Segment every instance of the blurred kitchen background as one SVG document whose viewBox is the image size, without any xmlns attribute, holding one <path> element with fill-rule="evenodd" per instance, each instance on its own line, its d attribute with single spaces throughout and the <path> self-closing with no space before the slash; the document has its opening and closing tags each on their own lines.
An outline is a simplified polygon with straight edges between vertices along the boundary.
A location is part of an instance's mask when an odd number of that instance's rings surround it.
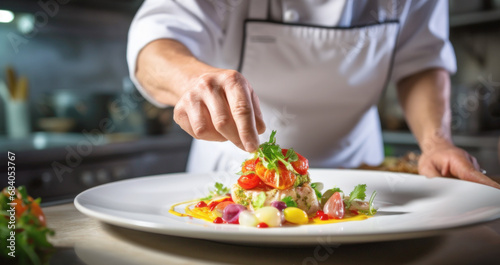
<svg viewBox="0 0 500 265">
<path fill-rule="evenodd" d="M 184 171 L 191 139 L 172 122 L 172 108 L 158 109 L 143 99 L 129 80 L 125 55 L 128 26 L 143 0 L 1 0 L 0 5 L 0 70 L 0 91 L 0 163 L 6 164 L 7 150 L 16 153 L 16 185 L 26 185 L 33 196 L 42 196 L 45 202 L 69 199 L 86 188 L 116 180 L 155 174 Z M 457 54 L 458 72 L 452 77 L 453 91 L 452 101 L 454 141 L 477 157 L 489 175 L 500 175 L 499 157 L 500 111 L 500 0 L 474 1 L 450 0 L 450 38 Z M 380 102 L 380 113 L 384 131 L 385 150 L 387 156 L 401 156 L 418 148 L 405 123 L 393 89 L 389 87 Z M 0 172 L 5 175 L 6 167 L 1 167 Z M 9 98 L 10 89 L 15 99 Z"/>
</svg>

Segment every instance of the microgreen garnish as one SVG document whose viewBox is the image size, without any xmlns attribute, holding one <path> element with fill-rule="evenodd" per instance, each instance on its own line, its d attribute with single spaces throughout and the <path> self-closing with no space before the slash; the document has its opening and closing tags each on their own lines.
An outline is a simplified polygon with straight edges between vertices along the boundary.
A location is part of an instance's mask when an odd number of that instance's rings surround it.
<svg viewBox="0 0 500 265">
<path fill-rule="evenodd" d="M 278 170 L 278 161 L 284 164 L 287 169 L 293 172 L 297 173 L 293 167 L 290 162 L 298 161 L 298 157 L 296 153 L 293 149 L 288 149 L 286 155 L 283 155 L 282 150 L 278 144 L 276 144 L 276 132 L 274 129 L 271 134 L 268 142 L 262 143 L 256 153 L 257 157 L 259 157 L 262 161 L 264 166 L 269 170 Z"/>
<path fill-rule="evenodd" d="M 256 172 L 254 171 L 249 171 L 243 172 L 241 171 L 236 174 L 244 176 L 252 174 L 256 174 Z"/>
<path fill-rule="evenodd" d="M 358 184 L 350 194 L 345 206 L 346 209 L 349 209 L 352 202 L 353 201 L 356 199 L 360 200 L 364 200 L 366 197 L 366 184 Z"/>
<path fill-rule="evenodd" d="M 224 186 L 222 183 L 216 182 L 214 186 L 215 188 L 215 190 L 210 190 L 209 196 L 199 199 L 204 201 L 209 200 L 216 196 L 221 196 L 226 194 L 229 193 L 230 189 Z"/>
<path fill-rule="evenodd" d="M 374 204 L 373 204 L 375 196 L 376 196 L 377 192 L 375 191 L 374 191 L 371 196 L 369 202 L 369 208 L 368 215 L 373 215 L 378 211 L 374 208 Z"/>
</svg>

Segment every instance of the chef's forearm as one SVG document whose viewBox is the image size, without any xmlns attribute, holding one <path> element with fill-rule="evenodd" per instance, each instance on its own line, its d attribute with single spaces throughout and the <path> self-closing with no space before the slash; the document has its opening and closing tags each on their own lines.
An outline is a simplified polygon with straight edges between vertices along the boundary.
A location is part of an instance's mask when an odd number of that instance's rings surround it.
<svg viewBox="0 0 500 265">
<path fill-rule="evenodd" d="M 403 79 L 397 84 L 399 100 L 403 108 L 408 125 L 418 141 L 422 152 L 427 152 L 443 144 L 451 144 L 451 132 L 450 128 L 451 120 L 451 114 L 449 98 L 450 96 L 450 80 L 448 72 L 442 69 L 431 69 L 413 75 Z"/>
<path fill-rule="evenodd" d="M 188 87 L 189 82 L 202 74 L 214 69 L 213 67 L 201 62 L 195 58 L 186 46 L 176 40 L 168 39 L 160 39 L 152 42 L 147 45 L 142 49 L 137 58 L 136 77 L 145 90 L 156 100 L 161 103 L 171 105 L 175 105 L 184 92 Z"/>
</svg>

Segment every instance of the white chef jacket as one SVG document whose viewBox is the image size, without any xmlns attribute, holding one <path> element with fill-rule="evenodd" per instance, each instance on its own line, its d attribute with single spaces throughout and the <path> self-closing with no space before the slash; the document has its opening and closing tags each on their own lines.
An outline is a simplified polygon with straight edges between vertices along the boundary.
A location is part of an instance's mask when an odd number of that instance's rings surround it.
<svg viewBox="0 0 500 265">
<path fill-rule="evenodd" d="M 354 0 L 341 1 L 337 0 L 304 0 L 300 1 L 290 0 L 273 0 L 271 10 L 272 18 L 280 21 L 321 26 L 353 27 L 378 22 L 379 18 L 389 16 L 379 12 L 386 12 L 400 21 L 400 30 L 395 52 L 391 80 L 396 82 L 407 76 L 429 68 L 443 68 L 452 73 L 456 71 L 456 64 L 453 50 L 448 38 L 447 0 L 423 1 L 396 1 L 396 7 L 387 5 L 386 9 L 377 7 L 384 1 Z M 158 106 L 165 106 L 149 96 L 135 79 L 136 58 L 141 49 L 152 41 L 165 38 L 176 39 L 185 45 L 198 59 L 216 67 L 231 69 L 238 69 L 243 37 L 243 24 L 249 13 L 247 0 L 146 0 L 134 18 L 130 29 L 127 56 L 131 78 L 144 96 Z"/>
</svg>

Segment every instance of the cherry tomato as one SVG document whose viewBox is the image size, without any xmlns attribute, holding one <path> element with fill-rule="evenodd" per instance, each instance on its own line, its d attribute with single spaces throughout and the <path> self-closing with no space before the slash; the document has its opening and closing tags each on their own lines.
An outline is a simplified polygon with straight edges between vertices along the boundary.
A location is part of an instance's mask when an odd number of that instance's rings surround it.
<svg viewBox="0 0 500 265">
<path fill-rule="evenodd" d="M 258 162 L 255 167 L 257 175 L 265 184 L 277 189 L 284 190 L 292 187 L 296 179 L 296 175 L 287 169 L 283 163 L 278 162 L 278 166 L 277 173 L 275 169 L 270 170 L 265 167 L 262 162 Z"/>
<path fill-rule="evenodd" d="M 260 160 L 259 158 L 255 158 L 253 159 L 249 159 L 244 162 L 242 168 L 242 172 L 244 173 L 248 171 L 255 171 L 255 167 L 256 165 Z"/>
<path fill-rule="evenodd" d="M 342 219 L 344 216 L 345 212 L 343 200 L 341 195 L 339 192 L 335 192 L 329 199 L 325 204 L 323 210 L 326 215 L 330 218 L 338 219 Z"/>
<path fill-rule="evenodd" d="M 44 213 L 43 213 L 41 208 L 39 204 L 37 203 L 32 203 L 30 209 L 31 214 L 35 215 L 43 226 L 46 226 L 46 219 Z"/>
<path fill-rule="evenodd" d="M 40 222 L 44 227 L 46 224 L 46 219 L 44 214 L 39 204 L 35 202 L 34 201 L 32 197 L 28 197 L 28 199 L 30 203 L 28 205 L 24 204 L 22 199 L 18 198 L 14 199 L 11 203 L 16 203 L 15 207 L 16 217 L 19 217 L 24 214 L 25 211 L 28 211 L 28 213 L 34 215 Z"/>
<path fill-rule="evenodd" d="M 308 159 L 307 159 L 298 153 L 296 152 L 298 159 L 297 161 L 291 162 L 292 167 L 301 175 L 306 175 L 309 168 L 309 166 Z M 282 153 L 285 157 L 288 150 L 289 149 L 282 149 Z"/>
<path fill-rule="evenodd" d="M 238 183 L 243 189 L 247 190 L 252 189 L 258 186 L 261 180 L 260 179 L 256 174 L 252 173 L 247 175 L 243 175 L 238 179 Z"/>
<path fill-rule="evenodd" d="M 256 174 L 252 173 L 246 175 L 242 175 L 238 180 L 238 184 L 244 189 L 247 190 L 255 188 L 260 185 L 260 179 Z M 251 172 L 255 172 L 255 168 L 256 164 L 260 162 L 259 158 L 254 158 L 256 159 L 249 159 L 247 160 L 243 163 L 241 172 L 244 173 Z"/>
<path fill-rule="evenodd" d="M 209 210 L 212 211 L 213 211 L 216 206 L 221 202 L 218 201 L 213 201 L 209 203 L 207 207 L 209 207 Z"/>
</svg>

